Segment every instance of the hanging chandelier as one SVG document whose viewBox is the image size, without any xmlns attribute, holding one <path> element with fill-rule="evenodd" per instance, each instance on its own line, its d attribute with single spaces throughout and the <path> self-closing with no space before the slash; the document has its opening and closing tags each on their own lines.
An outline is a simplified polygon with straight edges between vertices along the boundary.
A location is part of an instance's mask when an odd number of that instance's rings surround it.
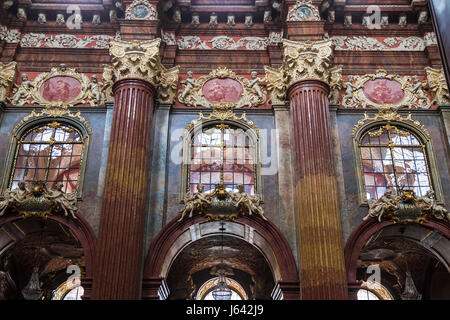
<svg viewBox="0 0 450 320">
<path fill-rule="evenodd" d="M 23 296 L 26 300 L 38 300 L 43 296 L 43 291 L 41 288 L 39 278 L 39 256 L 42 244 L 43 232 L 46 223 L 41 221 L 41 230 L 39 244 L 35 255 L 33 271 L 31 275 L 30 279 L 26 286 L 25 286 L 21 292 Z"/>
<path fill-rule="evenodd" d="M 408 264 L 405 247 L 405 241 L 403 237 L 402 242 L 402 253 L 405 258 L 406 268 L 406 276 L 405 281 L 404 290 L 401 295 L 400 294 L 402 300 L 421 300 L 422 296 L 418 291 L 415 285 L 410 271 L 409 270 Z M 403 235 L 404 231 L 404 230 L 400 231 Z"/>
<path fill-rule="evenodd" d="M 219 268 L 219 275 L 218 284 L 212 293 L 214 300 L 230 300 L 231 298 L 232 292 L 228 286 L 226 280 L 223 267 Z M 224 222 L 221 222 L 221 228 L 219 229 L 221 232 L 221 266 L 224 266 L 223 265 L 223 233 L 225 229 L 223 225 L 224 225 Z"/>
</svg>

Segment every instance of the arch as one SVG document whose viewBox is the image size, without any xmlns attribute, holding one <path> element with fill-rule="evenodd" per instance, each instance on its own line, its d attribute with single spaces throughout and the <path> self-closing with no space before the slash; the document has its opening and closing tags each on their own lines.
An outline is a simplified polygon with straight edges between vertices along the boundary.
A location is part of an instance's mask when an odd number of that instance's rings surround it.
<svg viewBox="0 0 450 320">
<path fill-rule="evenodd" d="M 366 191 L 364 179 L 364 172 L 362 166 L 362 162 L 360 148 L 360 142 L 365 135 L 372 129 L 378 126 L 385 126 L 389 125 L 406 130 L 414 135 L 424 147 L 425 151 L 425 157 L 429 179 L 430 179 L 432 188 L 435 192 L 436 198 L 439 203 L 443 203 L 443 192 L 431 137 L 427 129 L 416 120 L 412 119 L 410 113 L 405 119 L 397 113 L 390 114 L 389 111 L 384 111 L 370 119 L 366 114 L 364 119 L 360 120 L 352 130 L 352 137 L 358 191 L 360 204 L 367 204 L 368 202 L 366 195 Z"/>
<path fill-rule="evenodd" d="M 295 261 L 290 248 L 285 238 L 279 230 L 272 222 L 264 220 L 258 216 L 242 216 L 234 222 L 229 222 L 230 235 L 237 236 L 253 245 L 262 252 L 271 268 L 276 286 L 282 293 L 285 299 L 300 299 L 298 274 Z M 167 224 L 158 234 L 151 244 L 144 267 L 143 299 L 158 299 L 158 292 L 163 286 L 171 265 L 179 253 L 189 244 L 203 237 L 216 234 L 216 231 L 207 230 L 210 223 L 221 223 L 216 221 L 210 221 L 205 217 L 199 215 L 177 222 L 179 216 Z M 268 245 L 261 249 L 261 244 Z"/>
<path fill-rule="evenodd" d="M 96 246 L 96 238 L 94 232 L 86 220 L 78 213 L 76 213 L 77 219 L 67 217 L 58 215 L 51 215 L 46 218 L 48 219 L 61 224 L 70 229 L 75 235 L 80 242 L 83 248 L 86 263 L 86 267 L 85 278 L 92 279 L 94 267 L 95 260 Z M 5 224 L 15 222 L 15 221 L 25 219 L 20 216 L 16 215 L 5 214 L 5 215 L 0 217 L 0 228 Z"/>
<path fill-rule="evenodd" d="M 391 221 L 384 221 L 380 222 L 376 219 L 372 218 L 364 221 L 357 229 L 353 231 L 346 244 L 344 251 L 345 264 L 347 273 L 347 279 L 350 290 L 357 288 L 361 288 L 357 278 L 357 265 L 360 252 L 371 237 L 375 235 L 380 231 L 390 226 L 405 226 Z M 406 226 L 410 225 L 419 227 L 424 229 L 424 236 L 431 231 L 436 230 L 450 240 L 450 222 L 443 220 L 432 220 L 419 224 L 414 223 L 406 224 Z M 431 251 L 439 260 L 446 262 L 447 269 L 450 271 L 450 252 L 446 252 L 441 255 Z M 419 239 L 412 239 L 420 242 L 424 240 L 424 237 Z"/>
<path fill-rule="evenodd" d="M 81 198 L 83 186 L 84 186 L 84 178 L 87 165 L 88 152 L 89 152 L 90 137 L 92 130 L 88 122 L 82 117 L 80 112 L 73 114 L 66 108 L 60 107 L 56 107 L 52 109 L 44 109 L 37 114 L 34 110 L 27 116 L 18 123 L 17 123 L 12 132 L 5 162 L 3 169 L 1 182 L 0 183 L 0 189 L 3 190 L 9 188 L 11 175 L 15 162 L 17 149 L 21 138 L 29 131 L 33 129 L 55 121 L 72 127 L 78 130 L 83 141 L 83 147 L 81 157 L 81 162 L 77 185 L 77 196 Z"/>
</svg>

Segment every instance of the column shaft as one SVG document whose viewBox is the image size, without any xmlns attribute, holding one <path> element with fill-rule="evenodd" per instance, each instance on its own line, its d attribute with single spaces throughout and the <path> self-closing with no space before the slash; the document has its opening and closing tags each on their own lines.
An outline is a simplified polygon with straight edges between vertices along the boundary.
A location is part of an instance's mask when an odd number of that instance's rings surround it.
<svg viewBox="0 0 450 320">
<path fill-rule="evenodd" d="M 154 98 L 154 90 L 152 85 L 144 80 L 136 79 L 125 79 L 117 81 L 114 86 L 115 102 L 113 115 L 102 205 L 102 209 L 99 233 L 97 260 L 94 278 L 92 299 L 136 299 L 140 297 L 143 256 L 143 240 L 145 216 L 150 144 L 150 135 Z"/>
<path fill-rule="evenodd" d="M 294 165 L 296 172 L 295 178 L 296 210 L 298 221 L 299 258 L 302 299 L 346 299 L 347 295 L 342 234 L 337 194 L 337 186 L 333 160 L 333 150 L 332 135 L 329 123 L 328 98 L 329 86 L 320 80 L 301 80 L 290 86 L 288 93 L 293 121 L 294 150 L 296 155 Z"/>
</svg>

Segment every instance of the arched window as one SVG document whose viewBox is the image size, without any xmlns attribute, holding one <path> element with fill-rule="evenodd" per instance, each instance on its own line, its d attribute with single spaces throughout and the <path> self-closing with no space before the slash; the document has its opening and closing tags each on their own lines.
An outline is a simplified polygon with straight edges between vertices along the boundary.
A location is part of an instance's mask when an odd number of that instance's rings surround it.
<svg viewBox="0 0 450 320">
<path fill-rule="evenodd" d="M 188 175 L 187 192 L 193 193 L 197 191 L 197 185 L 201 183 L 204 187 L 205 192 L 209 192 L 215 188 L 215 185 L 221 184 L 225 185 L 227 190 L 232 191 L 237 191 L 236 186 L 240 184 L 244 185 L 245 192 L 252 194 L 256 193 L 257 183 L 257 142 L 245 131 L 241 128 L 224 123 L 217 123 L 211 125 L 205 126 L 193 134 L 190 143 L 188 162 L 187 169 Z"/>
<path fill-rule="evenodd" d="M 430 175 L 429 162 L 426 145 L 415 133 L 408 129 L 388 123 L 377 125 L 364 132 L 359 139 L 358 145 L 363 182 L 365 195 L 367 200 L 380 198 L 389 188 L 397 192 L 402 189 L 412 189 L 418 197 L 425 196 L 426 192 L 434 187 Z"/>
<path fill-rule="evenodd" d="M 30 121 L 19 124 L 14 130 L 5 169 L 4 179 L 2 183 L 4 188 L 16 189 L 20 180 L 25 180 L 29 189 L 33 181 L 45 181 L 49 189 L 54 188 L 57 182 L 62 182 L 64 186 L 63 191 L 69 193 L 76 192 L 81 196 L 81 184 L 85 167 L 86 154 L 89 137 L 88 128 L 71 118 L 57 118 L 39 117 Z"/>
</svg>

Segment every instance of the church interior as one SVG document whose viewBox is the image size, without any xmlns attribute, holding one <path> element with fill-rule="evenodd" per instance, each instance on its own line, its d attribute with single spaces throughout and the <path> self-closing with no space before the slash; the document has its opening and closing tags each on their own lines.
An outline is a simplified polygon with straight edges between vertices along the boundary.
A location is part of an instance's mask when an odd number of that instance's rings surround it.
<svg viewBox="0 0 450 320">
<path fill-rule="evenodd" d="M 1 0 L 0 5 L 0 300 L 450 300 L 450 96 L 448 87 L 450 47 L 443 12 L 450 14 L 450 3 L 440 0 Z"/>
</svg>

